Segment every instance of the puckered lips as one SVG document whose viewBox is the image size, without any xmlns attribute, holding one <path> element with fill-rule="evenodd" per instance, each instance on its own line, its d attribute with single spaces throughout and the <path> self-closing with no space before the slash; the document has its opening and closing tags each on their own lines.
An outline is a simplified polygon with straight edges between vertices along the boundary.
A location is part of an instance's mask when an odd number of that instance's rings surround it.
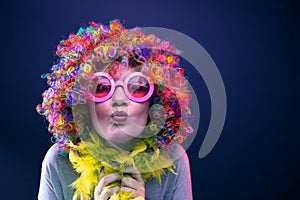
<svg viewBox="0 0 300 200">
<path fill-rule="evenodd" d="M 118 122 L 124 122 L 128 119 L 129 115 L 124 111 L 114 111 L 111 116 L 113 120 L 113 121 Z"/>
</svg>

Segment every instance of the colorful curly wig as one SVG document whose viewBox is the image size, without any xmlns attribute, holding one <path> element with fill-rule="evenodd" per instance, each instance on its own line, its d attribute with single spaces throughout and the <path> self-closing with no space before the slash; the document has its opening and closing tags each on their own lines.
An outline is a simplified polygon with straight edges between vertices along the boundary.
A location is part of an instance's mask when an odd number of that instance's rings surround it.
<svg viewBox="0 0 300 200">
<path fill-rule="evenodd" d="M 179 52 L 171 42 L 162 40 L 152 34 L 148 35 L 143 34 L 140 28 L 127 29 L 117 20 L 111 20 L 108 26 L 89 21 L 89 26 L 85 28 L 80 28 L 76 34 L 71 33 L 67 39 L 61 41 L 57 47 L 56 54 L 59 58 L 56 64 L 53 65 L 50 73 L 43 74 L 41 78 L 46 78 L 49 86 L 42 94 L 43 102 L 35 107 L 38 113 L 45 116 L 49 124 L 48 131 L 53 134 L 53 141 L 58 143 L 60 147 L 61 153 L 67 153 L 70 147 L 70 143 L 75 144 L 80 143 L 79 127 L 83 126 L 88 117 L 87 110 L 81 108 L 78 113 L 74 113 L 74 107 L 86 104 L 88 97 L 86 92 L 91 85 L 88 78 L 94 73 L 109 68 L 109 73 L 113 74 L 117 72 L 120 66 L 128 66 L 131 68 L 136 68 L 144 74 L 151 78 L 155 86 L 154 92 L 151 98 L 151 108 L 149 121 L 144 131 L 144 134 L 149 134 L 154 145 L 161 148 L 169 148 L 183 142 L 188 135 L 193 132 L 190 122 L 192 115 L 188 106 L 191 96 L 188 89 L 186 77 L 184 75 L 184 70 L 180 65 Z M 75 120 L 75 115 L 80 120 Z"/>
</svg>

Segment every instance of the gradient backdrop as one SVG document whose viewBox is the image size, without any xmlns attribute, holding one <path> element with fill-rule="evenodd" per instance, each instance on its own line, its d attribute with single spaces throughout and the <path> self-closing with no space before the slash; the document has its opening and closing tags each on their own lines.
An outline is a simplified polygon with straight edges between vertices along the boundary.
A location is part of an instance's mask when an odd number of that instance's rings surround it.
<svg viewBox="0 0 300 200">
<path fill-rule="evenodd" d="M 297 146 L 299 146 L 299 115 L 298 86 L 299 48 L 299 4 L 294 1 L 268 1 L 264 0 L 240 1 L 201 1 L 177 0 L 127 1 L 74 0 L 70 1 L 61 0 L 43 1 L 36 0 L 22 1 L 1 2 L 1 106 L 1 186 L 0 199 L 18 199 L 27 200 L 36 199 L 39 181 L 41 162 L 45 153 L 51 144 L 44 119 L 35 112 L 35 107 L 41 100 L 41 92 L 46 88 L 46 82 L 40 78 L 41 74 L 48 71 L 55 60 L 54 54 L 56 46 L 61 39 L 65 39 L 70 32 L 76 32 L 79 27 L 92 20 L 104 23 L 118 17 L 129 29 L 135 26 L 148 27 L 163 27 L 176 30 L 193 38 L 205 48 L 214 60 L 223 78 L 227 94 L 228 108 L 225 126 L 219 141 L 211 153 L 203 159 L 198 159 L 198 152 L 209 124 L 210 110 L 210 101 L 208 91 L 202 79 L 191 75 L 191 82 L 197 90 L 201 111 L 201 121 L 197 136 L 188 151 L 191 165 L 194 199 L 198 200 L 223 199 L 237 200 L 268 199 L 297 199 L 296 194 L 299 190 L 299 152 Z M 192 74 L 192 69 L 187 69 L 188 73 Z"/>
</svg>

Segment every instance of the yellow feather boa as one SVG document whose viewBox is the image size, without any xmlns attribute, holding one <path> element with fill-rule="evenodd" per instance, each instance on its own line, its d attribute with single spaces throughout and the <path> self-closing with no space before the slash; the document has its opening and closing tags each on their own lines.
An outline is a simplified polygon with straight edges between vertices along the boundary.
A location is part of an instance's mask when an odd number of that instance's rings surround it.
<svg viewBox="0 0 300 200">
<path fill-rule="evenodd" d="M 175 166 L 170 157 L 169 151 L 163 151 L 153 145 L 150 139 L 145 139 L 136 146 L 135 146 L 131 152 L 123 150 L 119 150 L 106 146 L 95 131 L 89 132 L 90 137 L 90 141 L 82 141 L 76 145 L 70 142 L 70 149 L 69 158 L 74 168 L 80 175 L 72 184 L 72 187 L 76 189 L 76 190 L 73 196 L 73 200 L 80 198 L 82 200 L 89 200 L 93 195 L 96 185 L 98 184 L 100 172 L 103 170 L 105 176 L 106 175 L 117 172 L 122 176 L 120 177 L 126 176 L 125 169 L 132 166 L 137 168 L 141 173 L 142 178 L 146 182 L 150 177 L 154 177 L 161 185 L 161 176 L 165 174 L 165 168 L 175 174 L 174 170 Z M 111 195 L 110 200 L 132 200 L 133 193 L 128 193 L 121 190 L 117 194 Z M 120 181 L 107 186 L 109 187 L 119 185 L 120 185 Z M 143 200 L 143 198 L 139 197 L 133 200 Z M 118 166 L 115 166 L 116 162 Z"/>
</svg>

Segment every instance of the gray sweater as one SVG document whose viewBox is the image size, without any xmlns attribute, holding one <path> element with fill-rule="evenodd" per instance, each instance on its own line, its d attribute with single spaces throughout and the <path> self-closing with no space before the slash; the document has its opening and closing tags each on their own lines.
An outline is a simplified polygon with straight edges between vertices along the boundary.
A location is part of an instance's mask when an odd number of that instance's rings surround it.
<svg viewBox="0 0 300 200">
<path fill-rule="evenodd" d="M 39 191 L 38 196 L 38 200 L 72 200 L 73 194 L 75 190 L 69 185 L 79 176 L 74 170 L 72 165 L 67 157 L 60 155 L 57 150 L 57 144 L 54 144 L 47 152 L 42 165 Z M 191 176 L 190 175 L 189 161 L 187 155 L 182 147 L 178 145 L 178 152 L 183 155 L 175 161 L 177 176 L 168 171 L 162 178 L 162 184 L 160 185 L 155 179 L 151 178 L 145 183 L 146 196 L 145 200 L 191 200 L 192 198 Z"/>
</svg>

